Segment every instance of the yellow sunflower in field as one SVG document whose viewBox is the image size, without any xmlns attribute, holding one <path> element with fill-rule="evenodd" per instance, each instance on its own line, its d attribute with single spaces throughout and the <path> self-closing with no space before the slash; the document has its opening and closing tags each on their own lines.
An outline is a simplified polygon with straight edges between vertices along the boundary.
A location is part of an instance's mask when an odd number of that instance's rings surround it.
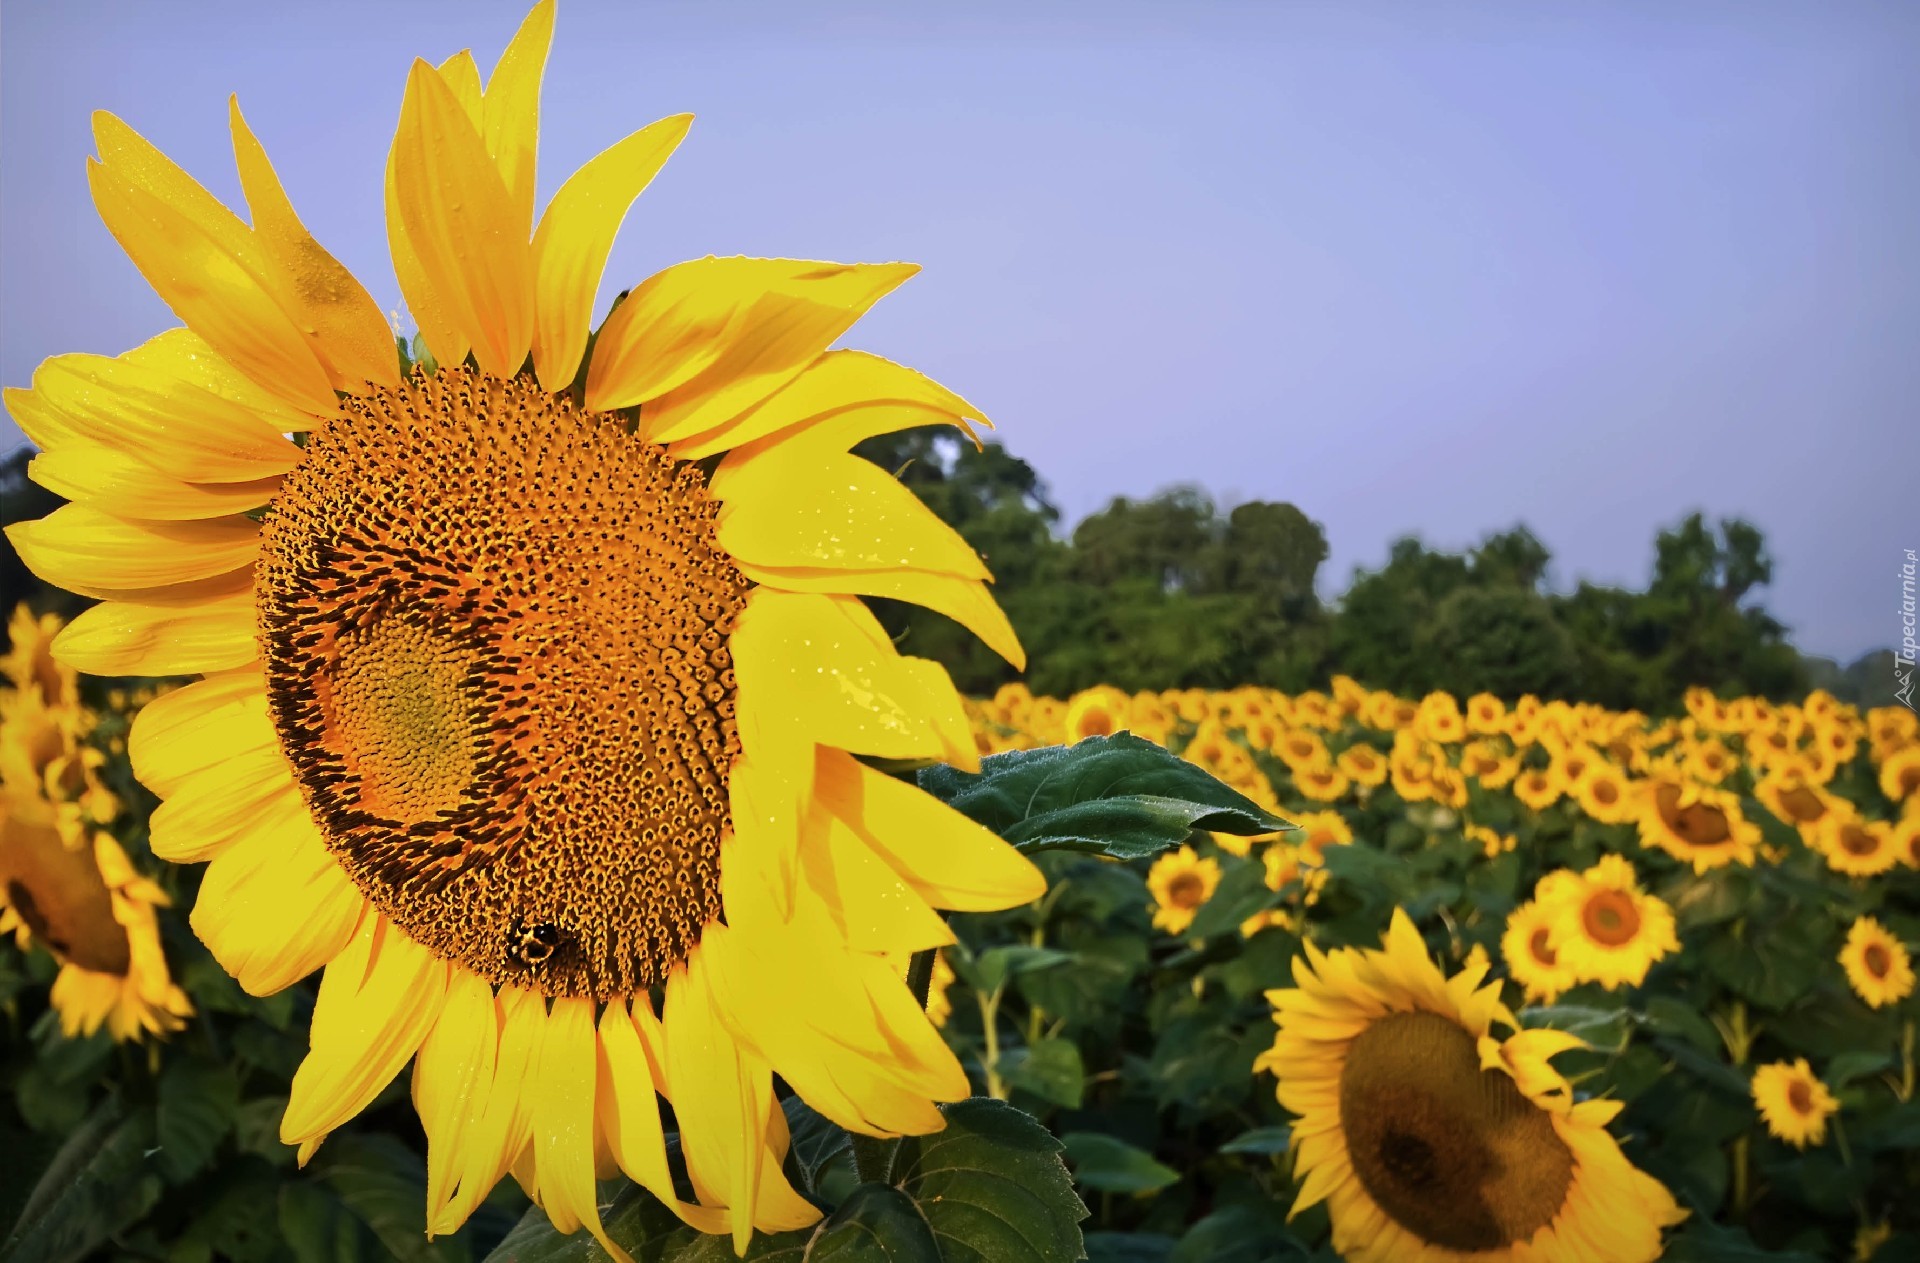
<svg viewBox="0 0 1920 1263">
<path fill-rule="evenodd" d="M 1908 950 L 1903 943 L 1875 918 L 1862 915 L 1851 926 L 1839 957 L 1850 986 L 1865 1003 L 1876 1008 L 1899 1002 L 1914 992 L 1916 976 Z"/>
<path fill-rule="evenodd" d="M 1107 686 L 1097 686 L 1076 694 L 1068 702 L 1064 718 L 1066 741 L 1070 744 L 1091 736 L 1105 736 L 1128 729 L 1131 698 L 1121 690 Z"/>
<path fill-rule="evenodd" d="M 484 88 L 470 54 L 411 66 L 387 171 L 387 227 L 397 275 L 432 358 L 404 375 L 380 308 L 304 229 L 237 107 L 230 119 L 249 226 L 117 118 L 98 114 L 91 188 L 105 223 L 184 324 L 122 357 L 58 356 L 6 404 L 41 449 L 32 475 L 74 503 L 8 534 L 46 580 L 100 599 L 56 648 L 81 670 L 208 677 L 143 709 L 129 741 L 136 773 L 164 799 L 151 821 L 154 852 L 176 861 L 210 861 L 191 923 L 219 961 L 256 995 L 325 969 L 280 1135 L 307 1157 L 414 1059 L 413 1093 L 428 1139 L 428 1224 L 451 1232 L 511 1169 L 563 1230 L 601 1230 L 594 1175 L 622 1169 L 700 1229 L 748 1236 L 819 1218 L 780 1173 L 786 1140 L 773 1074 L 837 1123 L 877 1136 L 938 1130 L 936 1102 L 966 1095 L 966 1075 L 884 956 L 953 941 L 936 909 L 1003 909 L 1041 893 L 1038 870 L 990 833 L 854 755 L 978 764 L 959 699 L 940 666 L 900 654 L 859 597 L 905 599 L 949 614 L 1018 665 L 1022 656 L 975 553 L 884 471 L 847 453 L 859 440 L 906 426 L 980 418 L 970 404 L 909 369 L 831 344 L 914 267 L 709 256 L 638 283 L 590 335 L 595 295 L 620 218 L 687 132 L 679 115 L 623 139 L 563 183 L 535 225 L 537 105 L 555 11 L 543 0 L 520 27 Z M 671 1100 L 697 1204 L 680 1201 L 665 1162 L 655 1091 Z"/>
<path fill-rule="evenodd" d="M 1321 802 L 1334 802 L 1343 797 L 1351 787 L 1346 775 L 1337 768 L 1328 764 L 1294 767 L 1292 777 L 1294 786 L 1299 793 L 1309 799 Z"/>
<path fill-rule="evenodd" d="M 1920 868 L 1920 802 L 1915 802 L 1899 822 L 1892 826 L 1892 848 L 1901 862 L 1909 867 Z"/>
<path fill-rule="evenodd" d="M 1751 866 L 1759 839 L 1759 829 L 1745 818 L 1734 796 L 1716 788 L 1698 785 L 1670 773 L 1657 773 L 1643 786 L 1637 823 L 1643 845 L 1664 851 L 1700 872 L 1729 863 Z"/>
<path fill-rule="evenodd" d="M 1826 1086 L 1812 1071 L 1807 1061 L 1803 1057 L 1791 1063 L 1779 1062 L 1756 1068 L 1751 1081 L 1751 1092 L 1763 1120 L 1772 1135 L 1799 1148 L 1824 1143 L 1827 1119 L 1839 1110 L 1839 1103 Z"/>
<path fill-rule="evenodd" d="M 1853 876 L 1875 876 L 1888 871 L 1900 861 L 1893 829 L 1887 822 L 1862 820 L 1850 811 L 1835 811 L 1809 831 L 1812 844 L 1824 857 L 1832 870 Z"/>
<path fill-rule="evenodd" d="M 1501 950 L 1510 975 L 1521 987 L 1526 1001 L 1553 1004 L 1561 994 L 1578 984 L 1579 979 L 1566 961 L 1561 958 L 1553 943 L 1556 915 L 1553 909 L 1535 901 L 1520 905 L 1510 913 L 1501 940 Z"/>
<path fill-rule="evenodd" d="M 1255 1065 L 1276 1075 L 1278 1102 L 1295 1114 L 1294 1151 L 1302 1183 L 1292 1213 L 1325 1201 L 1332 1224 L 1333 1249 L 1352 1263 L 1412 1263 L 1469 1257 L 1478 1261 L 1649 1263 L 1661 1253 L 1661 1230 L 1685 1217 L 1663 1186 L 1628 1163 L 1606 1126 L 1623 1108 L 1619 1101 L 1575 1101 L 1570 1084 L 1550 1064 L 1551 1056 L 1582 1045 L 1578 1038 L 1551 1030 L 1519 1031 L 1502 1039 L 1492 1029 L 1518 1025 L 1479 965 L 1447 978 L 1433 961 L 1406 913 L 1396 911 L 1384 950 L 1338 949 L 1323 953 L 1308 942 L 1295 965 L 1295 988 L 1267 992 L 1280 1030 Z"/>
<path fill-rule="evenodd" d="M 1535 896 L 1551 918 L 1551 943 L 1556 956 L 1578 980 L 1595 982 L 1609 989 L 1642 983 L 1651 964 L 1679 950 L 1673 913 L 1664 901 L 1642 890 L 1632 864 L 1623 855 L 1604 855 L 1597 864 L 1550 889 L 1544 880 Z"/>
<path fill-rule="evenodd" d="M 1892 802 L 1901 802 L 1920 795 L 1920 745 L 1908 745 L 1892 753 L 1879 764 L 1878 783 L 1884 796 Z"/>
<path fill-rule="evenodd" d="M 1530 809 L 1536 812 L 1543 811 L 1559 799 L 1568 787 L 1557 766 L 1524 770 L 1512 781 L 1511 790 L 1513 796 Z"/>
<path fill-rule="evenodd" d="M 1604 760 L 1596 760 L 1574 786 L 1574 796 L 1585 813 L 1594 820 L 1606 823 L 1628 823 L 1635 819 L 1639 811 L 1638 788 L 1621 769 Z"/>
<path fill-rule="evenodd" d="M 1759 779 L 1755 787 L 1755 797 L 1777 818 L 1804 831 L 1817 824 L 1843 804 L 1819 782 L 1799 768 L 1777 766 Z"/>
<path fill-rule="evenodd" d="M 1198 855 L 1191 847 L 1184 846 L 1163 855 L 1148 869 L 1147 886 L 1156 903 L 1152 925 L 1175 935 L 1181 934 L 1189 927 L 1198 911 L 1214 893 L 1222 876 L 1219 861 Z"/>
<path fill-rule="evenodd" d="M 1354 745 L 1341 752 L 1335 760 L 1335 765 L 1355 785 L 1374 787 L 1383 784 L 1388 776 L 1387 762 L 1376 749 L 1366 745 Z"/>
<path fill-rule="evenodd" d="M 1491 693 L 1478 693 L 1468 699 L 1465 714 L 1465 725 L 1468 732 L 1478 735 L 1498 734 L 1504 731 L 1507 710 L 1501 699 Z"/>
</svg>

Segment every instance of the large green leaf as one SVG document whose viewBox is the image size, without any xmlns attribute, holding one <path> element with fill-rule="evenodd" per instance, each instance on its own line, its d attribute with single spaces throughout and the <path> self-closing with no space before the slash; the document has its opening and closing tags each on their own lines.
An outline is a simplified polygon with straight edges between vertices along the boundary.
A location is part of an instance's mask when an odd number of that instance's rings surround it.
<svg viewBox="0 0 1920 1263">
<path fill-rule="evenodd" d="M 140 1218 L 162 1198 L 163 1182 L 148 1155 L 154 1135 L 152 1114 L 143 1111 L 129 1114 L 112 1097 L 101 1105 L 72 1133 L 35 1184 L 18 1219 L 0 1245 L 0 1257 L 11 1263 L 62 1263 L 88 1255 L 121 1228 Z"/>
<path fill-rule="evenodd" d="M 1085 1074 L 1081 1052 L 1077 1044 L 1066 1038 L 1042 1038 L 1029 1046 L 1012 1050 L 1002 1056 L 999 1069 L 1009 1085 L 1030 1093 L 1052 1104 L 1069 1108 L 1078 1108 L 1082 1101 L 1085 1084 Z"/>
<path fill-rule="evenodd" d="M 226 1065 L 183 1059 L 170 1061 L 160 1079 L 158 1092 L 156 1164 L 169 1181 L 180 1184 L 198 1173 L 213 1156 L 217 1146 L 234 1127 L 239 1103 L 239 1082 L 232 1070 Z"/>
<path fill-rule="evenodd" d="M 445 1237 L 428 1240 L 425 1221 L 426 1193 L 424 1165 L 419 1156 L 391 1136 L 352 1134 L 332 1137 L 322 1148 L 313 1166 L 344 1205 L 372 1231 L 393 1258 L 407 1263 L 453 1263 L 470 1255 L 462 1239 Z"/>
<path fill-rule="evenodd" d="M 979 774 L 968 774 L 943 765 L 920 771 L 920 786 L 1028 853 L 1053 848 L 1091 852 L 1123 859 L 1148 858 L 1185 841 L 1195 829 L 1253 836 L 1291 827 L 1202 770 L 1155 744 L 1124 733 L 1106 737 L 1090 737 L 1072 746 L 1008 752 L 985 758 Z"/>
<path fill-rule="evenodd" d="M 1178 1181 L 1180 1173 L 1159 1162 L 1148 1152 L 1110 1135 L 1087 1132 L 1072 1132 L 1060 1137 L 1077 1184 L 1098 1192 L 1129 1194 L 1143 1194 L 1155 1192 Z"/>
<path fill-rule="evenodd" d="M 930 1225 L 913 1198 L 898 1188 L 871 1183 L 860 1185 L 840 1208 L 821 1225 L 804 1251 L 805 1263 L 941 1263 L 942 1256 Z"/>
</svg>

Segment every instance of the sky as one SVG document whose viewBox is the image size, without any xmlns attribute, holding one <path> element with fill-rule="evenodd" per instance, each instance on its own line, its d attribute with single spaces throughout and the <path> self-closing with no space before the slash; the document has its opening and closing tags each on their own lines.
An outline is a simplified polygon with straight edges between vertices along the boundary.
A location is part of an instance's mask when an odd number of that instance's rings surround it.
<svg viewBox="0 0 1920 1263">
<path fill-rule="evenodd" d="M 924 272 L 869 313 L 845 341 L 923 370 L 978 403 L 1048 482 L 1069 520 L 1179 481 L 1200 484 L 1222 501 L 1290 500 L 1325 525 L 1332 552 L 1321 586 L 1331 596 L 1407 533 L 1452 549 L 1522 521 L 1553 550 L 1552 583 L 1645 584 L 1656 530 L 1695 510 L 1758 522 L 1777 562 L 1766 602 L 1805 651 L 1846 658 L 1899 640 L 1899 563 L 1920 544 L 1920 3 L 1879 3 L 1235 3 L 701 4 L 562 0 L 542 104 L 541 198 L 598 150 L 661 115 L 695 112 L 693 133 L 627 218 L 601 300 L 667 264 L 711 253 L 922 263 Z M 91 110 L 113 110 L 231 204 L 240 204 L 226 126 L 226 94 L 237 94 L 309 228 L 389 308 L 401 306 L 381 223 L 383 170 L 408 65 L 470 47 L 487 71 L 525 12 L 514 2 L 269 4 L 9 0 L 0 12 L 0 382 L 25 386 L 41 359 L 68 351 L 119 353 L 175 322 L 98 221 L 85 188 Z M 0 420 L 0 450 L 25 441 Z"/>
</svg>

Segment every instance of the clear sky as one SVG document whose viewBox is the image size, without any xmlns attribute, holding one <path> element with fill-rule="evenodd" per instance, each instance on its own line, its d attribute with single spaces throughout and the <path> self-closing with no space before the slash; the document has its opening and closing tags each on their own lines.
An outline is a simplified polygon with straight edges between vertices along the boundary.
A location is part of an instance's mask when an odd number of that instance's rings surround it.
<svg viewBox="0 0 1920 1263">
<path fill-rule="evenodd" d="M 1846 657 L 1898 639 L 1898 560 L 1920 544 L 1920 3 L 1324 3 L 753 5 L 562 0 L 544 100 L 541 195 L 604 145 L 665 113 L 696 112 L 693 134 L 628 219 L 602 299 L 661 266 L 711 252 L 922 262 L 926 271 L 858 325 L 850 342 L 922 368 L 981 404 L 1076 519 L 1118 495 L 1191 480 L 1226 499 L 1289 499 L 1327 526 L 1329 593 L 1408 531 L 1450 548 L 1523 520 L 1554 550 L 1553 581 L 1645 582 L 1654 530 L 1695 508 L 1759 521 L 1779 562 L 1769 602 L 1806 650 Z M 224 101 L 236 91 L 309 226 L 389 306 L 399 305 L 381 226 L 382 172 L 408 63 L 471 47 L 487 70 L 524 13 L 520 2 L 299 4 L 9 0 L 0 16 L 0 380 L 24 386 L 41 358 L 69 350 L 118 353 L 173 322 L 99 223 L 85 193 L 90 110 L 111 108 L 236 205 Z M 23 441 L 0 421 L 0 449 Z"/>
</svg>

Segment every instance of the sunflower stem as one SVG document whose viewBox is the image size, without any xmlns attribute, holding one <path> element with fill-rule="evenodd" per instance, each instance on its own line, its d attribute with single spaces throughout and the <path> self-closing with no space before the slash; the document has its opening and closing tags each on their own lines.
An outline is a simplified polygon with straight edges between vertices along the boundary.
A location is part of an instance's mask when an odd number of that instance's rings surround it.
<svg viewBox="0 0 1920 1263">
<path fill-rule="evenodd" d="M 1913 1099 L 1916 1085 L 1916 1066 L 1915 1059 L 1916 1029 L 1915 1022 L 1910 1019 L 1903 1024 L 1901 1039 L 1901 1076 L 1896 1091 L 1897 1098 L 1903 1105 Z"/>
<path fill-rule="evenodd" d="M 1743 1222 L 1748 1212 L 1750 1196 L 1749 1161 L 1750 1133 L 1744 1132 L 1732 1142 L 1732 1198 L 1734 1215 Z"/>
<path fill-rule="evenodd" d="M 862 1183 L 888 1183 L 894 1158 L 900 1142 L 896 1139 L 885 1139 L 851 1132 L 851 1145 L 857 1176 Z"/>
<path fill-rule="evenodd" d="M 998 1071 L 999 1045 L 997 1026 L 997 1014 L 1002 991 L 996 989 L 990 994 L 984 991 L 975 992 L 982 1016 L 985 1046 L 983 1060 L 988 1095 L 999 1100 L 1008 1100 L 1008 1090 Z"/>
</svg>

